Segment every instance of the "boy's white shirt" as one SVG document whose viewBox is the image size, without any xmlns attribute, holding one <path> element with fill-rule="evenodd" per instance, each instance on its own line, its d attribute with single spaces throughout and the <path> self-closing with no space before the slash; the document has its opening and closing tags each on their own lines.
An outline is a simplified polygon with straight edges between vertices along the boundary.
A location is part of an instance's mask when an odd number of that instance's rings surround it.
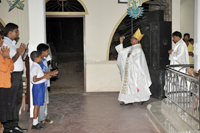
<svg viewBox="0 0 200 133">
<path fill-rule="evenodd" d="M 41 68 L 39 64 L 35 62 L 33 62 L 33 63 L 30 70 L 30 78 L 32 83 L 35 84 L 39 84 L 47 81 L 45 80 L 47 79 L 43 79 L 36 82 L 33 81 L 33 78 L 36 74 L 37 78 L 40 78 L 44 76 L 44 73 Z"/>
</svg>

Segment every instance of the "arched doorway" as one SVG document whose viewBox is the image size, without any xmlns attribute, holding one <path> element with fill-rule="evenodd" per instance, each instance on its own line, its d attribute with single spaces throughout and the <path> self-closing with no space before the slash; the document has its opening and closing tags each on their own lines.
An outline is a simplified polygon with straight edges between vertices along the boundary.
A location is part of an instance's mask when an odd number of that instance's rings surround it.
<svg viewBox="0 0 200 133">
<path fill-rule="evenodd" d="M 85 32 L 84 27 L 85 17 L 88 13 L 87 9 L 84 4 L 81 0 L 46 0 L 46 24 L 47 38 L 47 42 L 54 45 L 55 49 L 57 52 L 57 60 L 59 72 L 58 78 L 60 79 L 55 82 L 52 82 L 51 88 L 55 89 L 50 91 L 53 93 L 59 92 L 57 93 L 82 93 L 86 92 L 85 83 L 85 65 L 84 38 L 85 40 L 84 33 Z"/>
</svg>

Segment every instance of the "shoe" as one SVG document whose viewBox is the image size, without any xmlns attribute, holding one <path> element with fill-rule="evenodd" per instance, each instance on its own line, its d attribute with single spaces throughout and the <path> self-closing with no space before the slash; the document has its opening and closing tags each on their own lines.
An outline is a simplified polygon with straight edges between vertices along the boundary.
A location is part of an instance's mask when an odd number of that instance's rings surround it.
<svg viewBox="0 0 200 133">
<path fill-rule="evenodd" d="M 132 105 L 132 103 L 124 104 L 126 103 L 121 103 L 119 104 L 124 106 L 128 105 Z"/>
<path fill-rule="evenodd" d="M 124 103 L 120 103 L 120 105 L 124 105 Z"/>
<path fill-rule="evenodd" d="M 39 122 L 40 126 L 44 128 L 45 128 L 45 125 L 47 124 Z"/>
<path fill-rule="evenodd" d="M 29 130 L 27 129 L 22 129 L 22 128 L 18 126 L 14 128 L 14 131 L 19 131 L 23 133 L 23 132 L 27 132 Z"/>
<path fill-rule="evenodd" d="M 49 124 L 50 125 L 54 123 L 54 121 L 46 118 L 45 120 L 45 124 Z"/>
<path fill-rule="evenodd" d="M 45 120 L 38 122 L 44 125 L 50 125 L 54 123 L 54 121 L 49 119 L 45 119 Z"/>
<path fill-rule="evenodd" d="M 8 130 L 10 131 L 5 132 L 7 131 L 3 131 L 3 133 L 21 133 L 23 132 L 12 130 Z"/>
<path fill-rule="evenodd" d="M 34 129 L 39 130 L 44 129 L 44 125 L 40 123 L 38 123 L 38 124 L 34 126 L 33 124 L 31 129 Z"/>
</svg>

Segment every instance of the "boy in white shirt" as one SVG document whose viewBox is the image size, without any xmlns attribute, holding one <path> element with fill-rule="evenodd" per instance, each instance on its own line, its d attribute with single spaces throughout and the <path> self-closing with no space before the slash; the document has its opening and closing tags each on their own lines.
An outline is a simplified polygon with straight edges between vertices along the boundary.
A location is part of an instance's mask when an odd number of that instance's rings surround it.
<svg viewBox="0 0 200 133">
<path fill-rule="evenodd" d="M 30 77 L 32 84 L 33 82 L 32 93 L 33 99 L 34 111 L 34 115 L 32 129 L 34 129 L 39 130 L 44 128 L 44 125 L 40 123 L 38 123 L 38 118 L 39 110 L 40 106 L 44 104 L 45 85 L 46 79 L 50 79 L 51 77 L 52 76 L 48 73 L 44 74 L 39 64 L 42 60 L 41 56 L 40 56 L 39 52 L 35 51 L 33 51 L 30 56 L 33 62 L 33 63 L 30 70 Z"/>
</svg>

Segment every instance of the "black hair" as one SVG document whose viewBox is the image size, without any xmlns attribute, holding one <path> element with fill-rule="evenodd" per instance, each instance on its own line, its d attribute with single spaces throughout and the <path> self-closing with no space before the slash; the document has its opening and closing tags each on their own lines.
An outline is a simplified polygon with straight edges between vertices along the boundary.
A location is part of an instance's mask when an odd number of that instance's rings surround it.
<svg viewBox="0 0 200 133">
<path fill-rule="evenodd" d="M 194 41 L 194 40 L 195 39 L 191 38 L 190 37 L 189 42 Z"/>
<path fill-rule="evenodd" d="M 173 32 L 172 36 L 177 36 L 181 38 L 182 38 L 182 36 L 181 32 L 177 31 L 176 31 L 174 32 Z"/>
<path fill-rule="evenodd" d="M 49 49 L 49 46 L 43 43 L 41 43 L 37 46 L 37 51 L 39 52 L 40 56 L 44 50 L 45 51 Z"/>
<path fill-rule="evenodd" d="M 11 31 L 13 32 L 13 30 L 18 29 L 18 25 L 17 25 L 13 23 L 9 23 L 5 26 L 4 31 L 4 35 L 7 36 L 10 30 Z"/>
<path fill-rule="evenodd" d="M 190 34 L 189 33 L 185 33 L 184 36 L 184 37 L 187 36 L 190 38 Z"/>
<path fill-rule="evenodd" d="M 31 52 L 30 56 L 32 61 L 34 62 L 34 60 L 40 56 L 39 52 L 38 51 L 34 51 L 32 52 Z"/>
</svg>

